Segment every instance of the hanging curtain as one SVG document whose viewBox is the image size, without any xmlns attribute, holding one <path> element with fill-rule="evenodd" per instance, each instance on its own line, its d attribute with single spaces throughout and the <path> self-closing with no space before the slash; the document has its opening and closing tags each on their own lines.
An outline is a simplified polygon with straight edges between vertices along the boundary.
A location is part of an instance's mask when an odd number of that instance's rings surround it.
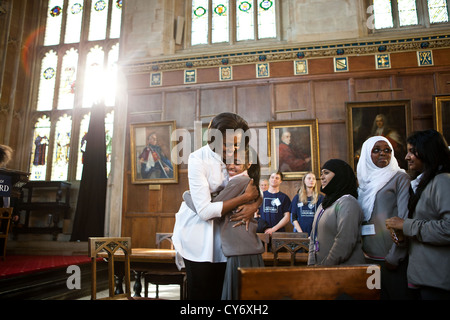
<svg viewBox="0 0 450 320">
<path fill-rule="evenodd" d="M 71 241 L 88 241 L 88 237 L 104 237 L 105 209 L 107 179 L 106 156 L 105 121 L 105 106 L 96 104 L 93 108 L 86 138 L 86 145 L 82 175 L 76 209 L 72 234 Z"/>
</svg>

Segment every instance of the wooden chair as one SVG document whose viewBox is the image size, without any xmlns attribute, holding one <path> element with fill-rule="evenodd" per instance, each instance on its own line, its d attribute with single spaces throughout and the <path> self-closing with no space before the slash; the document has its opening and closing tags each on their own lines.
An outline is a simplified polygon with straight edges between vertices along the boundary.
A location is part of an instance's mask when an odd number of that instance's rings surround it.
<svg viewBox="0 0 450 320">
<path fill-rule="evenodd" d="M 270 235 L 265 233 L 257 233 L 258 236 L 263 243 L 264 244 L 265 252 L 268 252 L 268 248 L 270 241 Z"/>
<path fill-rule="evenodd" d="M 295 256 L 299 251 L 303 251 L 303 253 L 308 253 L 309 249 L 309 243 L 310 241 L 307 233 L 283 232 L 276 232 L 272 234 L 271 240 L 272 244 L 271 248 L 273 253 L 274 266 L 278 266 L 278 252 L 286 250 L 291 254 L 291 259 L 290 263 L 292 267 L 295 263 Z"/>
<path fill-rule="evenodd" d="M 6 253 L 6 249 L 9 231 L 10 227 L 11 217 L 13 212 L 13 208 L 0 208 L 0 247 L 1 253 L 0 251 L 0 256 L 2 259 L 2 261 L 5 261 Z"/>
<path fill-rule="evenodd" d="M 97 260 L 99 252 L 107 252 L 108 268 L 108 277 L 109 297 L 103 299 L 107 300 L 130 299 L 131 297 L 130 282 L 130 257 L 132 248 L 131 245 L 131 237 L 89 237 L 89 243 L 88 254 L 91 259 L 92 269 L 92 279 L 91 300 L 97 300 L 97 285 L 96 281 L 97 277 Z M 114 255 L 120 248 L 124 254 L 124 271 L 125 293 L 121 294 L 115 294 L 115 281 L 114 264 L 115 262 Z"/>
<path fill-rule="evenodd" d="M 147 271 L 144 275 L 144 293 L 145 297 L 148 297 L 148 287 L 149 283 L 156 285 L 156 298 L 159 299 L 159 285 L 169 285 L 174 284 L 180 286 L 180 300 L 184 300 L 186 297 L 186 272 L 183 270 L 179 271 L 157 270 L 152 270 L 151 273 Z M 156 245 L 159 250 L 163 241 L 169 241 L 170 243 L 171 249 L 173 249 L 172 237 L 172 233 L 156 233 Z"/>
<path fill-rule="evenodd" d="M 370 278 L 376 274 L 380 275 L 380 267 L 377 265 L 360 265 L 356 266 L 305 267 L 284 267 L 262 268 L 239 268 L 240 294 L 239 300 L 338 300 L 342 299 L 373 300 L 378 300 L 380 297 L 380 290 L 376 288 L 372 288 L 374 281 Z"/>
</svg>

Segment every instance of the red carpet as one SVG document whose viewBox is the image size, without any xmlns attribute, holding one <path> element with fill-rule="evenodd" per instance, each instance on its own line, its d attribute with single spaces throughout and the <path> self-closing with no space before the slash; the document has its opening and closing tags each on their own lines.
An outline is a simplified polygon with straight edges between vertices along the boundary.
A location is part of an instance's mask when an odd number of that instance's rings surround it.
<svg viewBox="0 0 450 320">
<path fill-rule="evenodd" d="M 77 265 L 90 262 L 90 258 L 86 255 L 68 256 L 49 256 L 11 255 L 7 255 L 5 261 L 0 261 L 0 279 L 5 278 L 28 274 L 35 272 L 39 272 L 57 268 L 61 268 L 73 265 Z"/>
</svg>

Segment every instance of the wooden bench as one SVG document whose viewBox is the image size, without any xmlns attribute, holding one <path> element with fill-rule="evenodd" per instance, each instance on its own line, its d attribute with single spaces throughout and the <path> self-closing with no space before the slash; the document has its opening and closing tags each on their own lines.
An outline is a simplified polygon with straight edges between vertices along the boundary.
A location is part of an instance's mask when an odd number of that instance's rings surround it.
<svg viewBox="0 0 450 320">
<path fill-rule="evenodd" d="M 290 265 L 294 267 L 296 259 L 296 254 L 302 255 L 307 257 L 309 249 L 309 244 L 310 240 L 307 233 L 300 233 L 280 232 L 276 232 L 272 234 L 271 241 L 271 248 L 274 255 L 274 260 L 273 262 L 274 266 L 277 266 L 279 261 L 279 255 L 280 251 L 286 251 L 290 253 Z"/>
<path fill-rule="evenodd" d="M 378 265 L 360 265 L 354 266 L 314 267 L 281 267 L 259 268 L 240 268 L 240 300 L 324 300 L 347 299 L 370 300 L 379 300 L 379 289 L 369 289 L 368 284 L 374 283 L 370 278 L 377 274 L 380 275 L 380 270 Z"/>
</svg>

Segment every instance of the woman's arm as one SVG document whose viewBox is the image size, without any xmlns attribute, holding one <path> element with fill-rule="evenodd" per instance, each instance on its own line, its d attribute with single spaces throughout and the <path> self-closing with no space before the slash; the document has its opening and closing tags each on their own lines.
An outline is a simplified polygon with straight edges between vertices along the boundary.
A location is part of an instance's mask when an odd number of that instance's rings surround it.
<svg viewBox="0 0 450 320">
<path fill-rule="evenodd" d="M 294 226 L 298 233 L 299 232 L 303 232 L 299 224 L 298 220 L 294 220 L 293 223 Z"/>
<path fill-rule="evenodd" d="M 246 188 L 244 193 L 234 198 L 223 201 L 222 216 L 231 211 L 237 208 L 239 212 L 243 211 L 237 207 L 244 206 L 249 206 L 254 207 L 253 204 L 247 204 L 247 203 L 255 200 L 260 195 L 259 190 L 255 187 L 253 183 L 253 178 L 248 184 Z M 253 218 L 253 214 L 259 206 L 251 213 Z"/>
<path fill-rule="evenodd" d="M 340 199 L 338 204 L 335 207 L 337 219 L 337 228 L 334 242 L 327 256 L 322 263 L 325 265 L 337 265 L 348 260 L 352 254 L 358 239 L 363 214 L 358 202 L 352 197 L 348 196 Z"/>
</svg>

